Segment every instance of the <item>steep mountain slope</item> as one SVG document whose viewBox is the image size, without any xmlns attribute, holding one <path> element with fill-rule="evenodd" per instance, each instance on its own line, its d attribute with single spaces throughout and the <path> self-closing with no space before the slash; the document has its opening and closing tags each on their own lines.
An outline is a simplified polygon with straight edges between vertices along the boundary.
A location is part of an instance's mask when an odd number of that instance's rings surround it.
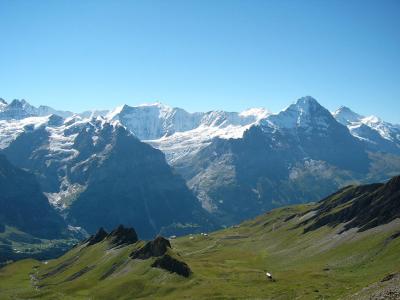
<svg viewBox="0 0 400 300">
<path fill-rule="evenodd" d="M 369 172 L 371 160 L 362 142 L 352 136 L 346 127 L 337 122 L 327 110 L 310 97 L 301 99 L 278 114 L 269 116 L 258 126 L 254 126 L 247 130 L 242 139 L 216 139 L 192 158 L 176 162 L 174 166 L 188 181 L 189 186 L 194 190 L 203 203 L 203 207 L 223 217 L 228 224 L 252 217 L 264 210 L 290 203 L 312 201 L 327 195 L 342 186 L 362 178 Z"/>
<path fill-rule="evenodd" d="M 0 265 L 6 261 L 28 257 L 43 258 L 54 257 L 63 253 L 70 248 L 70 243 L 75 241 L 73 239 L 74 234 L 70 231 L 62 218 L 49 204 L 46 197 L 41 191 L 40 187 L 33 175 L 12 165 L 3 155 L 0 155 L 0 261 Z"/>
<path fill-rule="evenodd" d="M 46 198 L 40 189 L 39 185 L 32 174 L 15 167 L 2 155 L 0 155 L 0 228 L 3 231 L 6 225 L 12 226 L 31 234 L 41 237 L 55 237 L 61 235 L 66 228 L 64 221 L 54 210 L 49 204 Z"/>
<path fill-rule="evenodd" d="M 304 221 L 301 225 L 309 225 L 304 231 L 311 231 L 326 225 L 335 226 L 344 222 L 343 231 L 356 227 L 360 231 L 364 231 L 380 225 L 389 223 L 395 219 L 400 218 L 400 176 L 393 178 L 384 184 L 373 184 L 361 186 L 352 186 L 346 187 L 334 194 L 323 200 L 317 209 L 317 213 L 311 218 Z"/>
<path fill-rule="evenodd" d="M 92 232 L 97 228 L 99 224 L 109 229 L 120 223 L 134 225 L 147 238 L 162 232 L 172 234 L 182 234 L 182 232 L 199 230 L 203 226 L 211 226 L 207 215 L 202 209 L 197 200 L 187 188 L 183 179 L 174 173 L 165 161 L 164 155 L 159 151 L 136 139 L 122 127 L 118 127 L 112 137 L 111 145 L 106 153 L 97 155 L 89 161 L 85 161 L 75 166 L 71 173 L 71 178 L 79 178 L 82 173 L 87 172 L 86 187 L 69 207 L 68 211 L 71 218 Z"/>
<path fill-rule="evenodd" d="M 117 122 L 110 123 L 102 118 L 82 119 L 76 116 L 65 120 L 60 117 L 52 115 L 41 119 L 41 123 L 36 122 L 34 126 L 24 126 L 19 135 L 6 146 L 3 152 L 13 163 L 22 168 L 26 168 L 36 174 L 50 201 L 72 225 L 82 227 L 91 233 L 101 226 L 110 229 L 119 224 L 133 225 L 140 230 L 144 237 L 150 237 L 160 232 L 179 234 L 183 232 L 201 230 L 202 226 L 213 228 L 208 215 L 201 207 L 180 176 L 175 174 L 166 162 L 163 153 L 141 142 Z M 21 124 L 20 120 L 7 124 Z"/>
<path fill-rule="evenodd" d="M 130 238 L 122 245 L 116 247 L 114 242 L 116 233 L 120 238 L 130 231 L 121 228 L 109 234 L 102 231 L 91 238 L 97 241 L 91 244 L 90 239 L 79 245 L 63 256 L 46 264 L 31 260 L 21 261 L 0 269 L 0 287 L 6 300 L 15 297 L 22 299 L 38 297 L 45 299 L 59 298 L 92 299 L 140 298 L 145 299 L 227 299 L 382 299 L 398 299 L 399 294 L 398 283 L 400 272 L 400 219 L 394 216 L 386 219 L 387 211 L 399 211 L 400 176 L 384 184 L 347 187 L 318 203 L 280 208 L 236 226 L 206 235 L 191 235 L 167 241 L 161 238 L 147 243 Z M 337 215 L 339 211 L 354 210 L 360 206 L 358 201 L 362 201 L 365 210 L 352 216 L 363 222 L 348 223 L 346 218 L 337 220 L 335 224 L 330 223 L 315 225 L 328 215 Z M 156 262 L 168 255 L 174 263 L 162 265 L 175 268 L 164 269 Z M 179 266 L 185 266 L 191 271 L 185 275 L 177 273 Z M 271 279 L 267 279 L 266 272 L 273 274 Z M 359 198 L 368 198 L 372 201 L 365 202 Z M 368 228 L 362 227 L 365 220 Z M 313 231 L 307 229 L 314 225 Z M 367 211 L 376 212 L 370 215 Z"/>
</svg>

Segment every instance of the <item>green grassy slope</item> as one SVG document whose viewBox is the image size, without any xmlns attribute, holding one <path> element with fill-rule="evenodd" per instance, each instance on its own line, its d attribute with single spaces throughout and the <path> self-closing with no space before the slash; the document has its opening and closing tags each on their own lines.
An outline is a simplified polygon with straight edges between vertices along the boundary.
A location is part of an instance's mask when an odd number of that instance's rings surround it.
<svg viewBox="0 0 400 300">
<path fill-rule="evenodd" d="M 400 272 L 400 219 L 398 218 L 363 231 L 352 228 L 342 233 L 346 223 L 317 226 L 308 232 L 305 228 L 318 221 L 319 209 L 324 208 L 324 216 L 330 214 L 335 215 L 358 201 L 351 199 L 348 205 L 342 203 L 327 210 L 323 204 L 308 204 L 277 209 L 240 225 L 207 235 L 191 235 L 171 240 L 173 255 L 189 265 L 193 273 L 187 278 L 152 267 L 155 258 L 143 260 L 129 258 L 129 254 L 145 242 L 140 242 L 119 248 L 111 248 L 107 240 L 89 247 L 79 245 L 60 258 L 47 263 L 30 260 L 20 261 L 0 269 L 0 299 L 170 299 L 337 299 L 354 296 L 368 286 L 372 286 L 388 275 Z M 335 202 L 341 195 L 335 194 L 332 199 L 327 199 L 325 203 Z M 267 280 L 265 272 L 273 273 L 274 281 Z M 349 190 L 345 189 L 343 193 L 349 195 Z"/>
<path fill-rule="evenodd" d="M 297 297 L 334 299 L 354 293 L 366 286 L 379 280 L 389 273 L 400 271 L 400 239 L 389 240 L 388 238 L 400 229 L 400 222 L 394 222 L 360 233 L 350 232 L 341 236 L 334 234 L 338 230 L 325 227 L 303 235 L 303 227 L 293 229 L 303 217 L 297 216 L 285 221 L 294 214 L 300 214 L 312 206 L 305 205 L 295 207 L 279 209 L 249 222 L 243 223 L 240 227 L 227 229 L 205 236 L 197 235 L 178 238 L 172 242 L 173 249 L 192 269 L 193 275 L 187 279 L 150 266 L 153 260 L 132 260 L 128 256 L 140 243 L 120 248 L 108 250 L 109 246 L 106 241 L 90 247 L 79 246 L 60 258 L 46 264 L 37 261 L 27 260 L 10 265 L 0 270 L 0 283 L 1 297 L 5 299 L 15 296 L 22 298 L 40 297 L 46 299 L 87 299 L 91 296 L 95 299 L 109 299 L 117 297 L 123 299 L 141 298 L 190 299 L 230 298 L 291 299 Z M 271 272 L 276 280 L 274 283 L 265 279 L 265 271 Z M 101 278 L 114 267 L 115 272 L 105 279 Z"/>
</svg>

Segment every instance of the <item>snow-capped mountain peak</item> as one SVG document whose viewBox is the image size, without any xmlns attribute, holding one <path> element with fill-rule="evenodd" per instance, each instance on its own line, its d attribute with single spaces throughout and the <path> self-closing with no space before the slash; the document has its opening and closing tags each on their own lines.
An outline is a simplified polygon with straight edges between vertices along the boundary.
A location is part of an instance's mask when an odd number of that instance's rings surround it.
<svg viewBox="0 0 400 300">
<path fill-rule="evenodd" d="M 137 105 L 137 107 L 150 107 L 157 108 L 163 110 L 171 110 L 172 108 L 170 106 L 166 105 L 159 101 L 154 102 L 144 103 Z"/>
<path fill-rule="evenodd" d="M 177 131 L 192 129 L 190 124 L 194 121 L 190 120 L 193 116 L 185 111 L 180 109 L 169 107 L 160 103 L 154 103 L 150 104 L 144 104 L 136 106 L 123 105 L 116 108 L 106 115 L 107 120 L 118 120 L 139 138 L 143 140 L 156 139 L 161 137 L 167 134 L 171 134 Z"/>
<path fill-rule="evenodd" d="M 272 114 L 266 117 L 266 118 L 262 123 L 263 125 L 277 129 L 288 129 L 292 128 L 305 127 L 310 128 L 314 125 L 320 128 L 325 127 L 331 122 L 333 118 L 329 111 L 322 107 L 313 97 L 307 96 L 299 99 L 295 102 L 282 111 L 276 114 Z"/>
<path fill-rule="evenodd" d="M 369 116 L 364 116 L 356 113 L 349 108 L 344 106 L 342 106 L 334 112 L 332 114 L 337 121 L 343 125 L 347 126 L 352 135 L 376 148 L 385 149 L 390 152 L 397 152 L 400 147 L 400 128 L 396 125 L 383 121 L 378 117 L 373 115 Z M 387 142 L 393 143 L 390 146 Z"/>
<path fill-rule="evenodd" d="M 7 104 L 6 100 L 0 99 L 0 120 L 20 120 L 29 117 L 36 117 L 53 115 L 57 115 L 63 118 L 68 118 L 76 114 L 70 111 L 57 110 L 51 107 L 47 106 L 40 105 L 39 107 L 35 107 L 22 98 L 22 100 L 14 99 L 11 103 Z M 104 116 L 109 112 L 106 110 L 94 110 L 90 111 L 86 111 L 78 114 L 84 118 L 89 118 L 93 116 L 97 116 L 99 115 Z"/>
<path fill-rule="evenodd" d="M 258 121 L 263 119 L 269 115 L 270 114 L 271 114 L 267 109 L 263 108 L 251 108 L 249 109 L 248 109 L 239 113 L 239 116 L 244 117 L 253 117 Z"/>
<path fill-rule="evenodd" d="M 123 109 L 124 109 L 125 105 L 120 105 L 122 106 L 118 106 L 108 112 L 105 116 L 107 119 L 113 119 L 119 114 L 120 114 Z"/>
<path fill-rule="evenodd" d="M 313 108 L 321 106 L 316 99 L 310 96 L 305 96 L 300 98 L 295 102 L 294 106 L 298 109 L 304 111 L 308 111 Z"/>
<path fill-rule="evenodd" d="M 13 120 L 11 119 L 20 120 L 29 117 L 47 116 L 53 114 L 63 117 L 68 117 L 74 114 L 72 112 L 64 111 L 59 111 L 47 106 L 42 106 L 36 107 L 30 104 L 25 100 L 14 99 L 11 103 L 7 104 L 4 100 L 0 102 L 0 120 Z"/>
<path fill-rule="evenodd" d="M 334 112 L 332 114 L 335 118 L 336 120 L 342 124 L 347 126 L 349 124 L 353 122 L 357 122 L 364 118 L 364 117 L 356 113 L 349 108 L 345 106 L 341 106 Z"/>
</svg>

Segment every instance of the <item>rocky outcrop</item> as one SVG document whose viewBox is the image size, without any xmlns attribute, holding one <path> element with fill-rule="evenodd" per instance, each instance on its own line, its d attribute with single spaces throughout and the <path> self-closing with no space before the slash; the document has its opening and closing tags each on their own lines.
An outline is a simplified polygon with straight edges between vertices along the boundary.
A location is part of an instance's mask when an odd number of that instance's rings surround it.
<svg viewBox="0 0 400 300">
<path fill-rule="evenodd" d="M 129 255 L 133 259 L 147 259 L 151 257 L 158 257 L 163 255 L 167 252 L 168 248 L 171 248 L 170 242 L 166 239 L 163 237 L 159 236 L 152 241 L 147 242 L 144 246 L 136 250 Z"/>
<path fill-rule="evenodd" d="M 88 243 L 87 246 L 93 245 L 98 243 L 104 240 L 108 235 L 108 233 L 101 227 L 94 235 L 90 236 L 87 240 Z"/>
<path fill-rule="evenodd" d="M 122 226 L 124 225 L 120 225 L 110 233 L 107 238 L 111 241 L 110 242 L 114 247 L 122 245 L 126 245 L 135 243 L 138 241 L 138 237 L 136 232 L 134 228 L 129 228 Z"/>
<path fill-rule="evenodd" d="M 156 259 L 154 263 L 150 266 L 163 269 L 168 271 L 185 277 L 189 277 L 192 272 L 188 265 L 184 262 L 174 258 L 171 256 L 167 254 L 166 254 L 161 257 Z"/>
<path fill-rule="evenodd" d="M 156 257 L 156 259 L 151 266 L 157 268 L 163 269 L 168 271 L 185 277 L 189 277 L 192 272 L 187 264 L 173 257 L 167 253 L 168 249 L 171 249 L 171 245 L 168 239 L 161 236 L 158 236 L 152 241 L 147 242 L 144 246 L 132 252 L 129 256 L 133 259 L 148 259 L 152 257 Z"/>
</svg>

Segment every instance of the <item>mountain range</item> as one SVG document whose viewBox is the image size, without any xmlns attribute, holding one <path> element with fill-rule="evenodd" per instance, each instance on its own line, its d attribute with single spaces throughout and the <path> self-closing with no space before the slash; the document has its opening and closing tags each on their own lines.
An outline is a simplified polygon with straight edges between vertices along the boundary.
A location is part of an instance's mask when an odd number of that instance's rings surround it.
<svg viewBox="0 0 400 300">
<path fill-rule="evenodd" d="M 159 103 L 132 106 L 124 105 L 110 111 L 103 110 L 79 113 L 60 111 L 46 106 L 34 107 L 24 100 L 0 101 L 0 152 L 16 167 L 34 174 L 44 194 L 57 212 L 71 226 L 92 234 L 100 225 L 110 230 L 120 223 L 135 227 L 146 238 L 162 233 L 177 234 L 215 229 L 220 226 L 228 226 L 282 205 L 315 201 L 348 184 L 384 181 L 400 172 L 400 127 L 373 117 L 364 117 L 343 106 L 333 113 L 320 105 L 314 98 L 307 96 L 298 100 L 279 113 L 272 113 L 262 108 L 253 108 L 240 113 L 220 111 L 190 113 L 180 108 L 172 108 Z"/>
</svg>

